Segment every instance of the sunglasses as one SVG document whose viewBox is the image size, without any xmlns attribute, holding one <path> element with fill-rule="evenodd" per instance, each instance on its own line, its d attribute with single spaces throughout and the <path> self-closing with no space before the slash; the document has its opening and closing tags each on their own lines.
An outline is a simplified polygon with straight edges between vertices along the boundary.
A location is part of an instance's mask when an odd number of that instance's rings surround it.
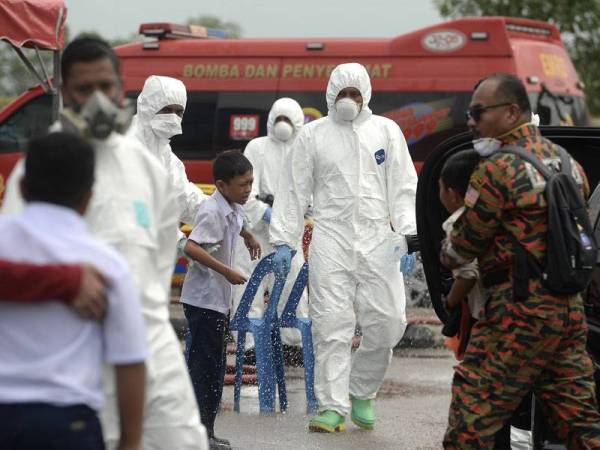
<svg viewBox="0 0 600 450">
<path fill-rule="evenodd" d="M 507 102 L 486 106 L 479 106 L 469 107 L 466 112 L 466 120 L 472 119 L 476 122 L 479 122 L 483 113 L 488 110 L 491 109 L 503 106 L 508 106 L 513 103 Z"/>
</svg>

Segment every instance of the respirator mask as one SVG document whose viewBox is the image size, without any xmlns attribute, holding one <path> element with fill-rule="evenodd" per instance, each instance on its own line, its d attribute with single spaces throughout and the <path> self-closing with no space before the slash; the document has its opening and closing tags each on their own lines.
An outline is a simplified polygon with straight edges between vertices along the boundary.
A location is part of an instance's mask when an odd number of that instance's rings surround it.
<svg viewBox="0 0 600 450">
<path fill-rule="evenodd" d="M 159 137 L 165 139 L 170 139 L 174 136 L 182 134 L 182 118 L 171 112 L 170 114 L 156 114 L 150 122 L 150 125 L 155 134 Z"/>
<path fill-rule="evenodd" d="M 60 114 L 60 120 L 63 131 L 80 135 L 86 138 L 92 138 L 100 140 L 106 139 L 113 131 L 121 134 L 125 134 L 129 127 L 133 116 L 133 105 L 128 100 L 122 108 L 118 106 L 104 94 L 97 90 L 82 106 L 75 106 L 65 107 Z"/>
<path fill-rule="evenodd" d="M 273 134 L 275 138 L 281 141 L 285 142 L 289 140 L 292 136 L 294 131 L 292 126 L 288 123 L 284 121 L 278 121 L 273 127 Z"/>
<path fill-rule="evenodd" d="M 359 106 L 355 101 L 351 99 L 346 97 L 339 100 L 335 103 L 336 112 L 339 118 L 344 121 L 353 121 L 359 114 L 360 110 Z"/>
</svg>

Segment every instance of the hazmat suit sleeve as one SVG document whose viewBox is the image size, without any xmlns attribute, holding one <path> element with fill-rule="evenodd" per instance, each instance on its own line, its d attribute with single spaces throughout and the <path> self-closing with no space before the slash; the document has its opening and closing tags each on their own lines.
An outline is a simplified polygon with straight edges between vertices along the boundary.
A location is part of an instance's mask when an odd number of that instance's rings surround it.
<svg viewBox="0 0 600 450">
<path fill-rule="evenodd" d="M 179 224 L 177 206 L 172 193 L 168 191 L 158 205 L 159 214 L 157 217 L 157 253 L 156 257 L 157 273 L 166 278 L 160 282 L 165 286 L 170 286 L 170 281 L 174 266 L 177 250 L 177 242 L 179 238 Z"/>
<path fill-rule="evenodd" d="M 184 165 L 180 159 L 172 152 L 169 145 L 169 164 L 168 169 L 170 173 L 172 182 L 176 196 L 177 203 L 180 207 L 181 214 L 179 220 L 190 225 L 194 225 L 194 221 L 197 214 L 200 203 L 207 198 L 207 197 L 196 184 L 190 181 L 187 176 Z"/>
<path fill-rule="evenodd" d="M 289 163 L 284 165 L 284 171 L 280 179 L 275 199 L 270 227 L 270 241 L 273 246 L 286 245 L 294 249 L 301 240 L 304 227 L 304 214 L 312 198 L 314 179 L 314 147 L 308 127 L 304 127 L 300 132 L 289 153 Z"/>
<path fill-rule="evenodd" d="M 24 176 L 25 170 L 24 158 L 21 158 L 17 163 L 11 172 L 7 180 L 5 193 L 0 212 L 3 214 L 17 214 L 23 211 L 25 204 L 21 194 L 20 185 L 20 179 Z"/>
<path fill-rule="evenodd" d="M 257 199 L 256 196 L 260 194 L 261 176 L 261 171 L 257 169 L 260 167 L 259 160 L 260 156 L 259 155 L 260 149 L 255 140 L 251 140 L 248 144 L 244 152 L 244 154 L 251 163 L 254 169 L 253 172 L 254 179 L 249 200 L 247 202 L 244 206 L 244 212 L 250 222 L 252 228 L 259 224 L 268 206 L 267 204 Z"/>
<path fill-rule="evenodd" d="M 416 234 L 416 196 L 417 176 L 415 168 L 408 149 L 406 141 L 400 129 L 397 125 L 392 123 L 388 126 L 390 142 L 386 165 L 386 178 L 388 205 L 391 221 L 395 232 L 402 235 Z"/>
</svg>

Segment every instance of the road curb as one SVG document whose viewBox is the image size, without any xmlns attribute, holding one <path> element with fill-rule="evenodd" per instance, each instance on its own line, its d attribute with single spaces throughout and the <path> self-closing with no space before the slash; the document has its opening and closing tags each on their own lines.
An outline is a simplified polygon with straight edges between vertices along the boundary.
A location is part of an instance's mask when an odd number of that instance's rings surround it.
<svg viewBox="0 0 600 450">
<path fill-rule="evenodd" d="M 403 337 L 396 348 L 416 348 L 418 349 L 443 347 L 444 337 L 441 333 L 442 326 L 441 322 L 433 310 L 429 308 L 407 308 L 407 326 Z"/>
</svg>

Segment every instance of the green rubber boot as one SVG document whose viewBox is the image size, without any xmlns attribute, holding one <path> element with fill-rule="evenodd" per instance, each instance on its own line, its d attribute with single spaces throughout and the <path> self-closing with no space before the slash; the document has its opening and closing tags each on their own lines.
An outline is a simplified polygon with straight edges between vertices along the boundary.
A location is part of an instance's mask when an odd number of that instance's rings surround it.
<svg viewBox="0 0 600 450">
<path fill-rule="evenodd" d="M 346 429 L 344 417 L 335 411 L 331 410 L 327 410 L 312 418 L 309 423 L 309 430 L 315 432 L 328 432 L 326 433 L 342 432 Z"/>
<path fill-rule="evenodd" d="M 353 398 L 351 398 L 352 407 L 351 414 L 351 421 L 361 428 L 368 430 L 373 430 L 375 423 L 375 416 L 371 399 L 364 400 Z"/>
</svg>

